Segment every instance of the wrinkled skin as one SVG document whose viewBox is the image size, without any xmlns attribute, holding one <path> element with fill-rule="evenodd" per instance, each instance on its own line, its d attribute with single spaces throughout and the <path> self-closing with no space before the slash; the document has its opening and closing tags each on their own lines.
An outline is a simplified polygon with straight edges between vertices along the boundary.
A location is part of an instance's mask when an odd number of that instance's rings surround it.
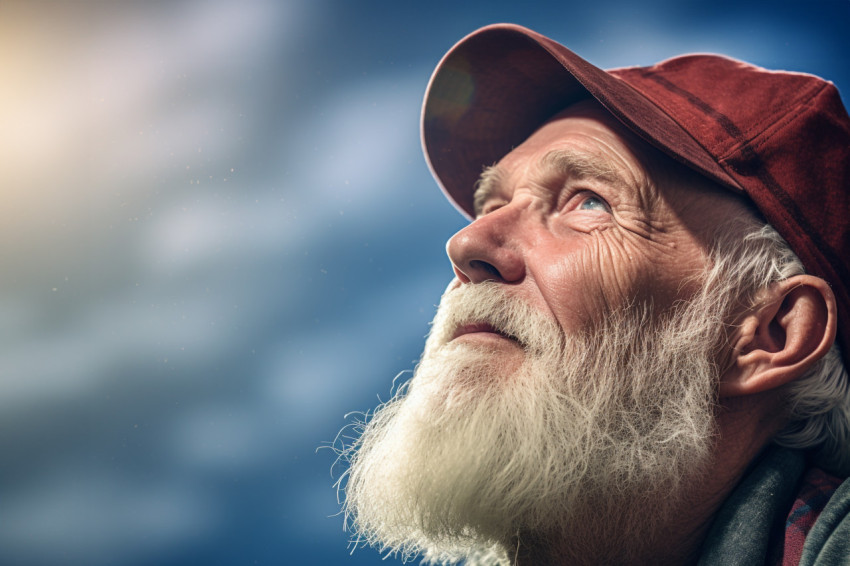
<svg viewBox="0 0 850 566">
<path fill-rule="evenodd" d="M 447 247 L 459 284 L 472 284 L 490 279 L 514 286 L 515 293 L 555 318 L 567 333 L 589 327 L 616 310 L 647 299 L 662 310 L 690 294 L 697 285 L 693 279 L 705 265 L 710 228 L 746 210 L 738 197 L 675 165 L 632 134 L 596 102 L 587 101 L 571 106 L 548 122 L 497 164 L 478 194 L 481 206 L 474 221 L 449 240 Z M 560 165 L 550 154 L 559 150 L 598 165 L 585 174 Z M 459 339 L 494 341 L 484 333 L 472 333 Z"/>
</svg>

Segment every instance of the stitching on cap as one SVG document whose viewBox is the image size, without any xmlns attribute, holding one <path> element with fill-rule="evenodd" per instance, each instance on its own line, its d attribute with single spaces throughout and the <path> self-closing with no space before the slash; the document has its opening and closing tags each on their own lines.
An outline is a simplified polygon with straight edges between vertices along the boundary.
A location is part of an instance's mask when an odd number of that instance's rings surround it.
<svg viewBox="0 0 850 566">
<path fill-rule="evenodd" d="M 640 69 L 640 75 L 657 83 L 668 91 L 673 92 L 686 99 L 705 114 L 715 119 L 731 137 L 736 140 L 739 144 L 732 144 L 717 160 L 724 160 L 739 146 L 741 141 L 754 139 L 762 133 L 787 117 L 798 104 L 807 104 L 827 87 L 829 83 L 821 84 L 813 84 L 805 89 L 802 94 L 782 106 L 777 113 L 778 117 L 774 118 L 773 115 L 768 115 L 749 126 L 746 130 L 742 130 L 724 114 L 715 109 L 696 96 L 661 76 L 651 69 Z M 726 144 L 719 144 L 721 147 Z"/>
<path fill-rule="evenodd" d="M 671 114 L 664 106 L 635 87 L 624 77 L 612 73 L 613 75 L 636 94 L 660 110 L 672 121 L 698 146 L 711 156 L 712 152 L 687 129 L 683 127 L 679 121 L 674 118 Z M 591 89 L 585 86 L 589 93 L 603 103 L 609 111 L 625 123 L 634 125 L 634 121 L 620 111 L 615 111 L 616 107 L 608 108 L 609 100 L 605 94 L 597 89 Z M 671 155 L 672 158 L 685 164 L 689 164 L 692 166 L 695 164 L 687 163 L 681 156 Z M 617 71 L 629 71 L 633 69 L 617 69 Z M 635 67 L 634 69 L 643 72 L 643 68 Z M 733 178 L 726 173 L 733 182 L 738 183 Z M 710 175 L 709 171 L 705 171 L 706 176 Z M 739 185 L 738 190 L 744 190 Z"/>
<path fill-rule="evenodd" d="M 794 108 L 800 105 L 808 105 L 810 101 L 820 94 L 827 85 L 814 83 L 801 94 L 793 100 L 790 101 L 777 112 L 778 117 L 774 118 L 770 115 L 766 116 L 751 126 L 741 134 L 751 140 L 757 137 L 762 133 L 785 119 L 789 116 L 795 116 Z"/>
<path fill-rule="evenodd" d="M 794 112 L 788 111 L 781 119 L 776 121 L 761 132 L 765 135 L 752 137 L 751 142 L 755 142 L 756 147 L 761 147 L 799 118 L 803 113 L 811 110 L 811 102 L 823 92 L 829 85 L 825 84 L 819 87 L 813 95 L 799 101 L 799 109 Z M 771 130 L 770 134 L 767 130 Z"/>
</svg>

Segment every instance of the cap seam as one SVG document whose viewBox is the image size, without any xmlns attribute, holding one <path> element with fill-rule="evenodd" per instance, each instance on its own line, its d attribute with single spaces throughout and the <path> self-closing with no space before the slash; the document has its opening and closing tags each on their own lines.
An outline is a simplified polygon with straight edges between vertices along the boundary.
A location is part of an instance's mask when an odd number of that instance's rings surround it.
<svg viewBox="0 0 850 566">
<path fill-rule="evenodd" d="M 727 134 L 734 138 L 736 137 L 729 130 L 730 127 L 736 131 L 741 132 L 729 118 L 712 107 L 692 93 L 682 88 L 652 71 L 647 69 L 640 72 L 641 76 L 653 81 L 666 90 L 674 92 L 687 100 L 701 111 L 705 116 L 713 119 L 718 122 Z M 645 94 L 641 93 L 644 97 L 652 103 L 668 116 L 678 125 L 702 148 L 719 164 L 722 161 L 718 158 L 714 158 L 714 152 L 698 139 L 694 137 L 675 115 L 663 105 Z M 728 127 L 724 122 L 728 122 Z"/>
<path fill-rule="evenodd" d="M 727 147 L 723 153 L 717 155 L 716 161 L 720 163 L 728 158 L 730 154 L 738 148 L 742 142 L 753 140 L 772 126 L 786 117 L 793 111 L 793 107 L 802 104 L 807 104 L 821 92 L 827 85 L 814 84 L 808 90 L 812 93 L 806 93 L 789 102 L 778 112 L 779 117 L 768 122 L 769 116 L 743 130 L 727 116 L 687 90 L 659 75 L 654 70 L 647 69 L 640 71 L 641 76 L 655 82 L 665 89 L 676 93 L 692 104 L 706 116 L 716 121 L 731 139 L 733 143 Z M 674 112 L 668 111 L 666 107 L 645 95 L 644 96 L 669 116 L 690 135 L 690 133 L 675 116 Z M 691 136 L 698 144 L 710 154 L 716 153 L 707 148 L 703 143 Z M 724 143 L 719 143 L 716 147 L 723 147 Z"/>
<path fill-rule="evenodd" d="M 764 139 L 758 144 L 760 146 L 768 142 L 776 135 L 793 122 L 797 120 L 803 113 L 808 111 L 811 107 L 811 101 L 820 95 L 829 85 L 825 84 L 820 86 L 813 94 L 804 100 L 800 101 L 798 112 L 788 112 L 783 118 L 787 117 L 787 118 L 782 125 L 779 120 L 764 130 L 766 134 L 767 129 L 774 125 L 780 126 L 773 129 L 772 133 L 764 137 Z"/>
<path fill-rule="evenodd" d="M 768 114 L 767 116 L 751 126 L 745 131 L 741 131 L 742 137 L 747 140 L 753 140 L 772 127 L 790 116 L 791 118 L 795 117 L 794 111 L 795 107 L 802 105 L 806 105 L 822 91 L 825 85 L 815 84 L 808 88 L 799 96 L 793 100 L 788 102 L 785 106 L 772 115 Z M 773 119 L 769 119 L 774 115 L 779 115 Z"/>
<path fill-rule="evenodd" d="M 780 115 L 780 116 L 763 127 L 758 128 L 758 132 L 752 133 L 755 127 L 748 128 L 747 135 L 742 132 L 741 140 L 735 140 L 739 143 L 729 149 L 727 153 L 720 157 L 720 160 L 727 160 L 735 149 L 745 142 L 754 149 L 763 147 L 768 142 L 776 135 L 782 131 L 790 124 L 796 120 L 804 111 L 801 107 L 810 107 L 810 102 L 822 93 L 827 85 L 817 85 L 813 92 L 805 98 L 801 97 L 795 100 L 793 106 L 796 108 L 789 108 Z"/>
<path fill-rule="evenodd" d="M 686 128 L 665 108 L 655 100 L 639 90 L 626 79 L 615 74 L 611 75 L 621 82 L 668 117 L 674 123 L 700 148 L 713 160 L 713 153 Z M 616 105 L 612 104 L 604 93 L 597 93 L 585 86 L 592 96 L 604 104 L 607 110 L 616 116 L 622 121 L 628 121 L 633 123 L 628 116 L 616 109 Z M 736 179 L 727 172 L 723 167 L 718 167 L 726 175 L 727 179 L 722 181 L 709 171 L 700 167 L 699 172 L 715 179 L 719 182 L 726 184 L 738 191 L 743 190 Z M 664 151 L 678 161 L 694 168 L 698 165 L 683 157 Z M 655 141 L 646 140 L 653 145 L 657 145 Z M 714 161 L 719 166 L 719 162 Z"/>
</svg>

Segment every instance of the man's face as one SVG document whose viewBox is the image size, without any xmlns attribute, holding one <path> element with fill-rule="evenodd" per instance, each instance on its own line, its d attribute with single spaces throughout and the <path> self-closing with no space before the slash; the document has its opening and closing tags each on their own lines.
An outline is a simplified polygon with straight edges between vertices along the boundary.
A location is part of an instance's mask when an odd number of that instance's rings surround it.
<svg viewBox="0 0 850 566">
<path fill-rule="evenodd" d="M 647 299 L 662 309 L 693 292 L 697 277 L 706 264 L 706 230 L 740 212 L 741 206 L 726 190 L 676 185 L 677 176 L 666 170 L 673 162 L 649 149 L 596 102 L 587 101 L 574 105 L 551 120 L 482 176 L 476 195 L 476 219 L 452 238 L 447 247 L 459 284 L 476 284 L 489 279 L 508 285 L 513 293 L 556 320 L 567 333 L 594 325 L 617 310 Z M 455 339 L 490 343 L 495 349 L 500 341 L 486 332 L 470 332 Z"/>
<path fill-rule="evenodd" d="M 695 481 L 711 459 L 718 347 L 724 335 L 713 295 L 703 292 L 709 228 L 743 212 L 735 198 L 652 152 L 595 104 L 581 102 L 555 117 L 486 173 L 477 191 L 478 218 L 449 241 L 448 248 L 457 279 L 446 290 L 416 374 L 389 403 L 377 410 L 352 449 L 345 507 L 357 532 L 367 541 L 387 548 L 445 556 L 493 545 L 507 548 L 517 537 L 526 541 L 567 531 L 604 550 L 611 540 L 620 540 L 617 550 L 651 541 L 645 516 L 659 516 L 687 495 L 686 483 Z"/>
</svg>

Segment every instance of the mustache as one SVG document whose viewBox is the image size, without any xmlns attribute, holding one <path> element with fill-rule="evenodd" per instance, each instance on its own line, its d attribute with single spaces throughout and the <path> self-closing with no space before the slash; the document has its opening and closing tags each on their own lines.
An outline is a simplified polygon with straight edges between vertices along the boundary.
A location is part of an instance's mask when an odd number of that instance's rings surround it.
<svg viewBox="0 0 850 566">
<path fill-rule="evenodd" d="M 436 347 L 444 346 L 460 335 L 472 331 L 487 331 L 496 333 L 514 341 L 525 350 L 532 353 L 548 350 L 565 340 L 564 332 L 552 315 L 532 306 L 526 301 L 510 291 L 502 284 L 491 281 L 473 284 L 458 284 L 454 280 L 443 296 L 428 339 Z"/>
</svg>

